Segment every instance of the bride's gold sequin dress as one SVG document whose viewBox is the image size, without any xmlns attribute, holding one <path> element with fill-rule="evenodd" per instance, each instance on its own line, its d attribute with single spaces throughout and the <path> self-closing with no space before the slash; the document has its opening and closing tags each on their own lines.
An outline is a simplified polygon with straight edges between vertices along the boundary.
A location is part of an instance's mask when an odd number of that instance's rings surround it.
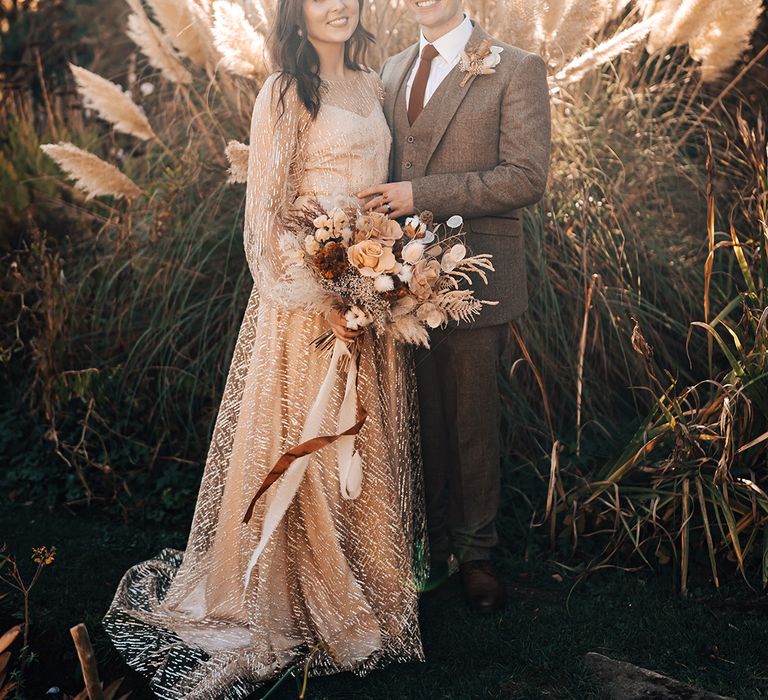
<svg viewBox="0 0 768 700">
<path fill-rule="evenodd" d="M 387 179 L 391 137 L 381 108 L 382 88 L 376 72 L 360 71 L 350 79 L 324 83 L 319 114 L 312 122 L 292 88 L 285 96 L 285 110 L 281 117 L 272 75 L 260 90 L 252 115 L 244 229 L 246 257 L 255 281 L 242 323 L 209 450 L 186 550 L 163 549 L 156 557 L 133 566 L 124 574 L 103 623 L 113 642 L 130 665 L 150 678 L 150 688 L 161 698 L 243 699 L 313 651 L 312 675 L 350 670 L 360 675 L 390 662 L 424 659 L 417 619 L 418 588 L 426 574 L 423 502 L 414 379 L 410 350 L 367 332 L 360 352 L 358 393 L 369 415 L 355 442 L 362 458 L 363 489 L 355 500 L 342 497 L 334 444 L 314 454 L 294 499 L 258 559 L 245 590 L 244 579 L 248 562 L 258 544 L 263 515 L 280 481 L 259 501 L 250 524 L 241 523 L 248 503 L 270 468 L 285 450 L 299 443 L 303 424 L 328 367 L 328 359 L 310 346 L 328 327 L 320 312 L 288 307 L 275 293 L 282 265 L 278 242 L 281 213 L 301 195 L 315 195 L 327 204 Z M 344 377 L 338 375 L 320 435 L 339 432 L 335 420 L 344 391 Z"/>
</svg>

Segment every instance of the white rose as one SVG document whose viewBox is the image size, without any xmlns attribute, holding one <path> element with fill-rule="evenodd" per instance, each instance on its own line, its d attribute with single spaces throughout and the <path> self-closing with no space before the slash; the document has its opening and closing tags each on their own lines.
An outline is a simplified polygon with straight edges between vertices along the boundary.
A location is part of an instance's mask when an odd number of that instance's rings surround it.
<svg viewBox="0 0 768 700">
<path fill-rule="evenodd" d="M 308 234 L 305 239 L 304 244 L 305 249 L 308 254 L 312 256 L 316 255 L 320 249 L 320 244 L 317 240 L 314 235 Z"/>
<path fill-rule="evenodd" d="M 321 242 L 325 242 L 329 240 L 333 235 L 331 230 L 324 228 L 318 228 L 315 232 L 315 237 L 317 241 Z"/>
<path fill-rule="evenodd" d="M 417 263 L 424 255 L 425 246 L 420 242 L 415 240 L 410 242 L 403 247 L 401 255 L 404 262 L 411 264 Z"/>
<path fill-rule="evenodd" d="M 338 234 L 349 225 L 349 219 L 343 210 L 337 207 L 329 214 L 332 221 L 333 228 Z"/>
<path fill-rule="evenodd" d="M 333 226 L 331 221 L 327 215 L 324 214 L 319 216 L 314 219 L 313 224 L 317 228 L 324 228 L 330 230 Z"/>
</svg>

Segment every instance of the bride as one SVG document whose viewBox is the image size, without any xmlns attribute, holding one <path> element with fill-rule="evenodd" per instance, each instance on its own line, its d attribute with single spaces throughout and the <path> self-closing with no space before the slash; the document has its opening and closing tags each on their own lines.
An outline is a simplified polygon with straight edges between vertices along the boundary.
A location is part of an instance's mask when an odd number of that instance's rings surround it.
<svg viewBox="0 0 768 700">
<path fill-rule="evenodd" d="M 347 670 L 361 675 L 393 661 L 424 660 L 417 615 L 418 589 L 426 574 L 426 550 L 414 376 L 410 352 L 388 338 L 349 330 L 340 311 L 291 308 L 278 293 L 282 259 L 277 245 L 283 215 L 302 197 L 315 197 L 328 208 L 339 202 L 361 204 L 352 195 L 387 179 L 391 137 L 381 107 L 383 89 L 376 73 L 362 66 L 372 35 L 359 23 L 363 0 L 279 0 L 272 54 L 280 70 L 264 82 L 252 112 L 244 229 L 246 259 L 254 279 L 213 433 L 185 552 L 165 547 L 155 558 L 136 564 L 124 574 L 102 624 L 130 666 L 147 676 L 154 694 L 163 698 L 243 698 L 292 666 L 307 662 L 313 676 Z M 339 433 L 338 414 L 345 392 L 344 379 L 311 344 L 330 328 L 343 341 L 355 340 L 359 350 L 358 395 L 369 416 L 355 439 L 362 466 L 362 483 L 349 485 L 341 475 L 336 446 L 327 446 L 311 454 L 295 493 L 282 487 L 291 468 L 259 499 L 248 524 L 243 517 L 254 494 L 283 453 L 310 437 Z M 327 373 L 330 381 L 329 402 L 317 432 L 307 437 L 305 422 Z"/>
</svg>

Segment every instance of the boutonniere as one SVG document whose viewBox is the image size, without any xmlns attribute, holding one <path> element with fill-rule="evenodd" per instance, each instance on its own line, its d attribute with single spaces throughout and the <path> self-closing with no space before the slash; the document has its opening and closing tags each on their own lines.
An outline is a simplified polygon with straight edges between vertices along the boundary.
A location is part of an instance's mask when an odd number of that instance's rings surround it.
<svg viewBox="0 0 768 700">
<path fill-rule="evenodd" d="M 495 73 L 495 67 L 500 63 L 500 54 L 503 50 L 503 47 L 492 45 L 489 39 L 484 39 L 479 45 L 473 46 L 467 46 L 461 54 L 460 61 L 460 70 L 466 74 L 460 84 L 462 88 L 472 75 L 483 75 Z"/>
</svg>

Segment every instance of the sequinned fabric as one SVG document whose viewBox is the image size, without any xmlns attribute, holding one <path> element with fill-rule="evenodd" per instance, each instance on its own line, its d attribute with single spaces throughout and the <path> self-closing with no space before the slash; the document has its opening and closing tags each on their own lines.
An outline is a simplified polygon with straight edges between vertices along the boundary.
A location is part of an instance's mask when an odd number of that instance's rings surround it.
<svg viewBox="0 0 768 700">
<path fill-rule="evenodd" d="M 328 367 L 328 357 L 312 348 L 312 341 L 329 328 L 319 311 L 293 307 L 274 293 L 283 265 L 277 241 L 281 231 L 281 215 L 302 196 L 315 196 L 329 204 L 387 179 L 390 135 L 381 107 L 383 92 L 376 72 L 360 71 L 350 79 L 324 83 L 319 115 L 312 122 L 293 89 L 286 92 L 282 117 L 274 75 L 266 80 L 254 105 L 251 124 L 244 230 L 245 253 L 254 283 L 241 326 L 208 453 L 185 551 L 161 547 L 155 557 L 132 566 L 123 576 L 103 623 L 116 648 L 133 668 L 146 675 L 157 698 L 233 699 L 246 697 L 311 654 L 311 676 L 349 670 L 361 676 L 388 663 L 424 660 L 417 616 L 418 590 L 427 573 L 423 495 L 413 361 L 410 349 L 368 332 L 360 344 L 358 391 L 369 417 L 356 439 L 363 466 L 362 493 L 355 499 L 342 499 L 334 445 L 315 452 L 295 498 L 258 560 L 245 591 L 244 570 L 257 544 L 270 491 L 259 501 L 249 524 L 241 520 L 254 493 L 282 452 L 298 443 L 304 421 Z M 320 434 L 337 433 L 335 419 L 345 389 L 339 374 Z"/>
</svg>

